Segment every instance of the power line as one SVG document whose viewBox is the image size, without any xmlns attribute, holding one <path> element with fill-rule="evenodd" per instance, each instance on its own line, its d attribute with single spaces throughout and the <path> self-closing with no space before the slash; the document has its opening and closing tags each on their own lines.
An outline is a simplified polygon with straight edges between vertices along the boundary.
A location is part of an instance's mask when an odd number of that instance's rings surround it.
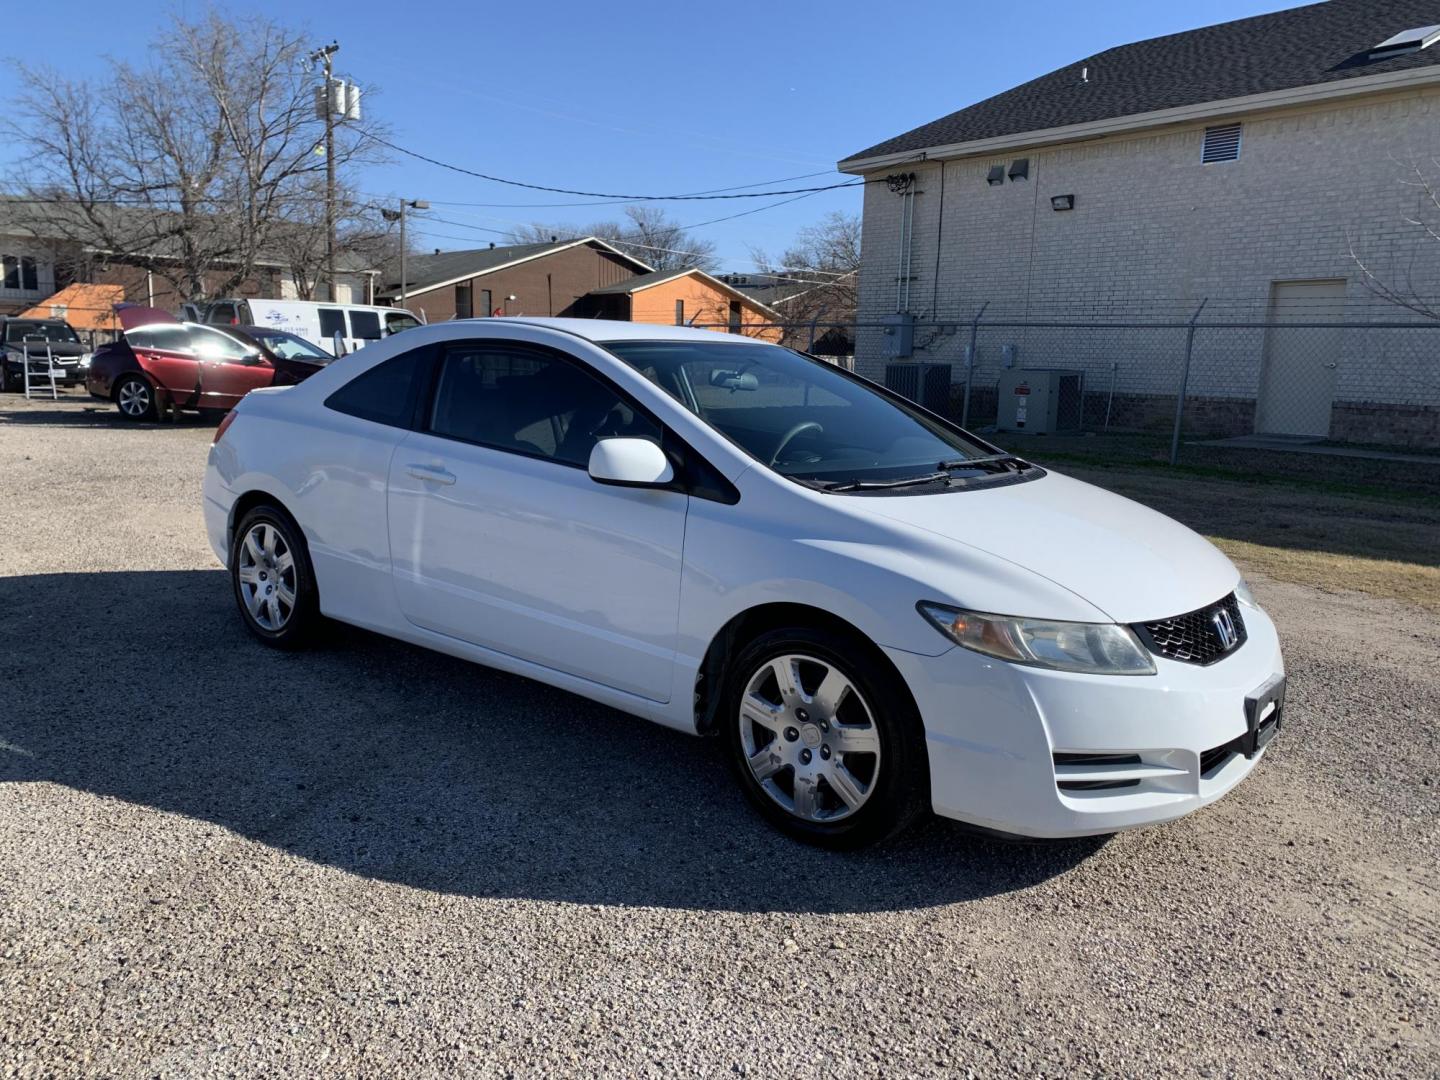
<svg viewBox="0 0 1440 1080">
<path fill-rule="evenodd" d="M 626 205 L 635 200 L 616 198 L 574 202 L 510 203 L 498 203 L 434 200 L 429 200 L 436 206 L 482 208 L 563 208 Z M 832 169 L 748 184 L 705 190 L 692 194 L 699 195 L 735 191 L 835 174 Z M 360 193 L 372 198 L 390 198 L 372 193 Z"/>
<path fill-rule="evenodd" d="M 488 181 L 521 188 L 600 199 L 608 199 L 631 202 L 650 201 L 698 201 L 769 197 L 775 195 L 808 194 L 865 184 L 869 181 L 861 178 L 831 185 L 763 192 L 699 193 L 664 195 L 634 195 L 596 192 L 541 185 L 494 176 L 442 161 L 405 148 L 370 133 L 365 133 L 368 138 L 399 153 L 451 171 Z"/>
</svg>

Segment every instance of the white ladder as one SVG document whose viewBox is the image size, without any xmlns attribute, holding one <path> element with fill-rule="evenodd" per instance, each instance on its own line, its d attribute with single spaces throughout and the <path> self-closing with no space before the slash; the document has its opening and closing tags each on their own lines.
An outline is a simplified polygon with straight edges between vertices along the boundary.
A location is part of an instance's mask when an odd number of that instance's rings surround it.
<svg viewBox="0 0 1440 1080">
<path fill-rule="evenodd" d="M 48 338 L 37 336 L 26 336 L 22 341 L 22 361 L 24 373 L 24 392 L 27 399 L 32 398 L 32 383 L 35 393 L 42 393 L 47 385 L 53 401 L 58 399 L 57 376 L 65 373 L 54 364 L 52 347 Z M 32 344 L 45 345 L 44 372 L 34 370 L 35 361 L 31 348 Z"/>
</svg>

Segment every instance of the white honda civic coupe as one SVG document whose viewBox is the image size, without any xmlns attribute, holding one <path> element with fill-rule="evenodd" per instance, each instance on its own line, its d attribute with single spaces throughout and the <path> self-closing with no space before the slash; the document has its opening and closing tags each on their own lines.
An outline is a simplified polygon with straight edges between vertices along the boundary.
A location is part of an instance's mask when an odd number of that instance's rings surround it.
<svg viewBox="0 0 1440 1080">
<path fill-rule="evenodd" d="M 707 331 L 592 320 L 489 318 L 416 328 L 335 363 L 299 385 L 251 391 L 218 428 L 203 487 L 210 543 L 230 571 L 240 616 L 258 639 L 281 648 L 301 644 L 326 617 L 544 682 L 669 726 L 724 739 L 738 781 L 755 807 L 789 835 L 830 846 L 856 846 L 892 834 L 928 810 L 984 830 L 1039 838 L 1104 833 L 1174 819 L 1218 799 L 1249 773 L 1280 726 L 1285 684 L 1278 634 L 1228 559 L 1191 530 L 1140 505 L 1012 456 L 876 385 L 776 344 Z"/>
</svg>

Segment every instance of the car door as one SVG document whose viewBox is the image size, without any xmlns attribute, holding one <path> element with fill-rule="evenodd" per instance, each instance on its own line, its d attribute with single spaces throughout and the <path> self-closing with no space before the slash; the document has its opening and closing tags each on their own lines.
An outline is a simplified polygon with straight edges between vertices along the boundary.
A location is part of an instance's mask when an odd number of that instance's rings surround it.
<svg viewBox="0 0 1440 1080">
<path fill-rule="evenodd" d="M 502 341 L 471 341 L 447 345 L 440 354 L 434 391 L 419 427 L 398 446 L 390 468 L 388 509 L 393 575 L 400 609 L 415 625 L 659 702 L 670 700 L 687 500 L 682 491 L 610 487 L 591 480 L 585 466 L 596 439 L 612 434 L 662 439 L 660 425 L 580 360 L 553 350 Z"/>
<path fill-rule="evenodd" d="M 230 409 L 250 390 L 274 383 L 275 371 L 271 364 L 255 350 L 224 332 L 196 325 L 189 327 L 193 349 L 200 366 L 201 395 L 198 404 L 204 408 Z"/>
<path fill-rule="evenodd" d="M 170 398 L 178 404 L 186 404 L 195 399 L 198 390 L 199 366 L 190 337 L 185 326 L 177 323 L 153 323 L 126 330 L 126 338 L 143 369 L 157 385 L 167 391 Z"/>
</svg>

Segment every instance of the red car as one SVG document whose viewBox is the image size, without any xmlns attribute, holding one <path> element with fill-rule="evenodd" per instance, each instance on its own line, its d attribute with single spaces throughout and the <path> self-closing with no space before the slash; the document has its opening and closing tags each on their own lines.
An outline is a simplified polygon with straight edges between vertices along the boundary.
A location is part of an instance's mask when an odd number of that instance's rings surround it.
<svg viewBox="0 0 1440 1080">
<path fill-rule="evenodd" d="M 117 312 L 125 332 L 120 340 L 94 352 L 86 384 L 91 396 L 114 402 L 124 418 L 137 421 L 155 418 L 170 408 L 227 411 L 253 388 L 299 382 L 335 357 L 297 336 L 265 327 L 216 327 L 176 321 L 166 313 L 144 308 L 121 308 Z"/>
</svg>

